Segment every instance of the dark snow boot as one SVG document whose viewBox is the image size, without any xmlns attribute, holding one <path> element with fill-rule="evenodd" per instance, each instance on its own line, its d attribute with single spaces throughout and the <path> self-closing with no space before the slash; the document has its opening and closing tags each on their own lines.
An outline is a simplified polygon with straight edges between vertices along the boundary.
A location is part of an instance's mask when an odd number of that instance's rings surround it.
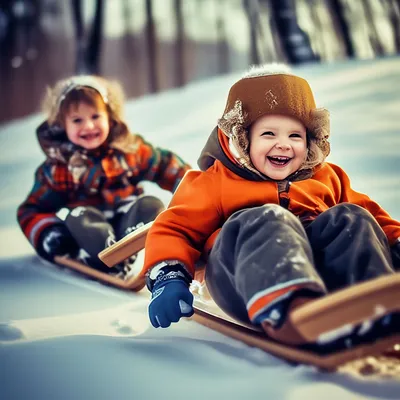
<svg viewBox="0 0 400 400">
<path fill-rule="evenodd" d="M 111 222 L 114 228 L 117 241 L 149 222 L 153 221 L 157 216 L 161 212 L 165 209 L 164 203 L 155 196 L 141 195 L 137 199 L 129 201 L 128 199 L 120 203 L 115 211 L 115 215 Z M 135 263 L 138 255 L 134 254 L 122 262 L 117 266 L 121 272 L 117 275 L 125 279 L 129 278 L 135 267 Z"/>
<path fill-rule="evenodd" d="M 109 273 L 110 269 L 98 257 L 98 253 L 115 243 L 115 237 L 114 230 L 101 211 L 91 206 L 85 207 L 81 206 L 75 208 L 70 211 L 65 220 L 65 224 L 73 237 L 79 245 L 80 249 L 77 259 L 91 267 L 103 272 Z"/>
</svg>

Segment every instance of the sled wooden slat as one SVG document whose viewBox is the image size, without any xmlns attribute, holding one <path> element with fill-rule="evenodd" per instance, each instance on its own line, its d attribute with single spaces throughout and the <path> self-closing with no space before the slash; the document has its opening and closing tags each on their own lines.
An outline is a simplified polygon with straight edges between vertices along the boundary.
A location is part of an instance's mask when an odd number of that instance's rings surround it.
<svg viewBox="0 0 400 400">
<path fill-rule="evenodd" d="M 331 331 L 348 324 L 357 325 L 366 320 L 375 319 L 382 315 L 396 311 L 400 311 L 400 273 L 384 276 L 343 289 L 308 303 L 294 310 L 290 315 L 291 322 L 301 336 L 310 342 L 316 342 L 318 338 L 322 333 Z"/>
<path fill-rule="evenodd" d="M 105 249 L 98 254 L 98 258 L 109 267 L 112 267 L 116 265 L 135 254 L 144 248 L 147 234 L 153 222 L 151 221 L 123 238 L 111 246 Z"/>
<path fill-rule="evenodd" d="M 83 274 L 87 276 L 111 285 L 121 289 L 135 291 L 141 290 L 144 287 L 145 283 L 144 279 L 136 276 L 126 280 L 113 276 L 90 267 L 83 264 L 78 261 L 64 257 L 56 256 L 54 261 L 59 265 L 65 267 Z"/>
<path fill-rule="evenodd" d="M 243 342 L 252 347 L 256 347 L 271 354 L 291 362 L 311 365 L 328 370 L 334 370 L 347 362 L 368 356 L 378 355 L 400 342 L 400 335 L 394 336 L 379 340 L 377 343 L 363 345 L 353 349 L 343 351 L 329 355 L 321 356 L 317 354 L 285 345 L 269 339 L 264 333 L 255 331 L 238 324 L 223 319 L 199 308 L 195 306 L 195 311 L 194 320 L 199 323 L 224 335 Z"/>
</svg>

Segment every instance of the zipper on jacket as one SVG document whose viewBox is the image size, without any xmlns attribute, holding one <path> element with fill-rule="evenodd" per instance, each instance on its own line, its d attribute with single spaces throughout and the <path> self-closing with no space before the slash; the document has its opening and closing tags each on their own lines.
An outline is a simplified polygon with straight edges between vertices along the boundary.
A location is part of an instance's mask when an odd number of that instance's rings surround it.
<svg viewBox="0 0 400 400">
<path fill-rule="evenodd" d="M 289 196 L 289 192 L 291 183 L 291 181 L 280 181 L 277 183 L 278 187 L 279 204 L 286 209 L 290 208 L 289 207 L 290 200 Z"/>
</svg>

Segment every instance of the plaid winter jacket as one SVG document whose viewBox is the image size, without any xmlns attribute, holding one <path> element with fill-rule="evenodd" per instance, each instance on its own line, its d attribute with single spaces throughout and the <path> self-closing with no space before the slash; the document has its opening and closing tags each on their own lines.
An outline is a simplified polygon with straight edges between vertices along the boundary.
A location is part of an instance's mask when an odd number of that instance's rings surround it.
<svg viewBox="0 0 400 400">
<path fill-rule="evenodd" d="M 17 213 L 17 218 L 23 232 L 33 246 L 37 249 L 39 236 L 44 229 L 54 224 L 63 223 L 56 215 L 57 211 L 65 207 L 70 209 L 82 205 L 92 205 L 104 211 L 109 210 L 114 210 L 118 203 L 128 196 L 141 194 L 143 190 L 137 186 L 139 182 L 147 180 L 156 183 L 163 189 L 174 192 L 180 181 L 190 166 L 175 154 L 170 151 L 152 146 L 139 135 L 131 134 L 122 141 L 116 141 L 109 143 L 94 151 L 87 151 L 73 146 L 70 142 L 54 140 L 48 140 L 49 136 L 53 138 L 61 135 L 48 132 L 49 128 L 46 124 L 42 124 L 38 129 L 39 142 L 47 156 L 45 162 L 36 169 L 34 185 L 26 199 L 19 207 Z"/>
</svg>

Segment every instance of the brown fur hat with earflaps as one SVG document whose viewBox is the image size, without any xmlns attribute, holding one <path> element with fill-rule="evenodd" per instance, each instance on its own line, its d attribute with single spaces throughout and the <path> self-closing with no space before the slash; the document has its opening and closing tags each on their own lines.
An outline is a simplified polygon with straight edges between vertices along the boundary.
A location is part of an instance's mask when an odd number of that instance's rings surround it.
<svg viewBox="0 0 400 400">
<path fill-rule="evenodd" d="M 330 130 L 329 111 L 323 108 L 317 108 L 311 88 L 306 80 L 291 73 L 290 68 L 283 64 L 267 64 L 253 67 L 231 87 L 223 115 L 218 121 L 218 126 L 229 139 L 229 146 L 233 155 L 242 166 L 258 174 L 259 173 L 252 164 L 249 154 L 249 127 L 258 118 L 267 114 L 279 114 L 291 116 L 301 121 L 307 129 L 308 137 L 308 151 L 306 159 L 299 170 L 310 170 L 323 163 L 330 151 L 329 140 Z"/>
</svg>

